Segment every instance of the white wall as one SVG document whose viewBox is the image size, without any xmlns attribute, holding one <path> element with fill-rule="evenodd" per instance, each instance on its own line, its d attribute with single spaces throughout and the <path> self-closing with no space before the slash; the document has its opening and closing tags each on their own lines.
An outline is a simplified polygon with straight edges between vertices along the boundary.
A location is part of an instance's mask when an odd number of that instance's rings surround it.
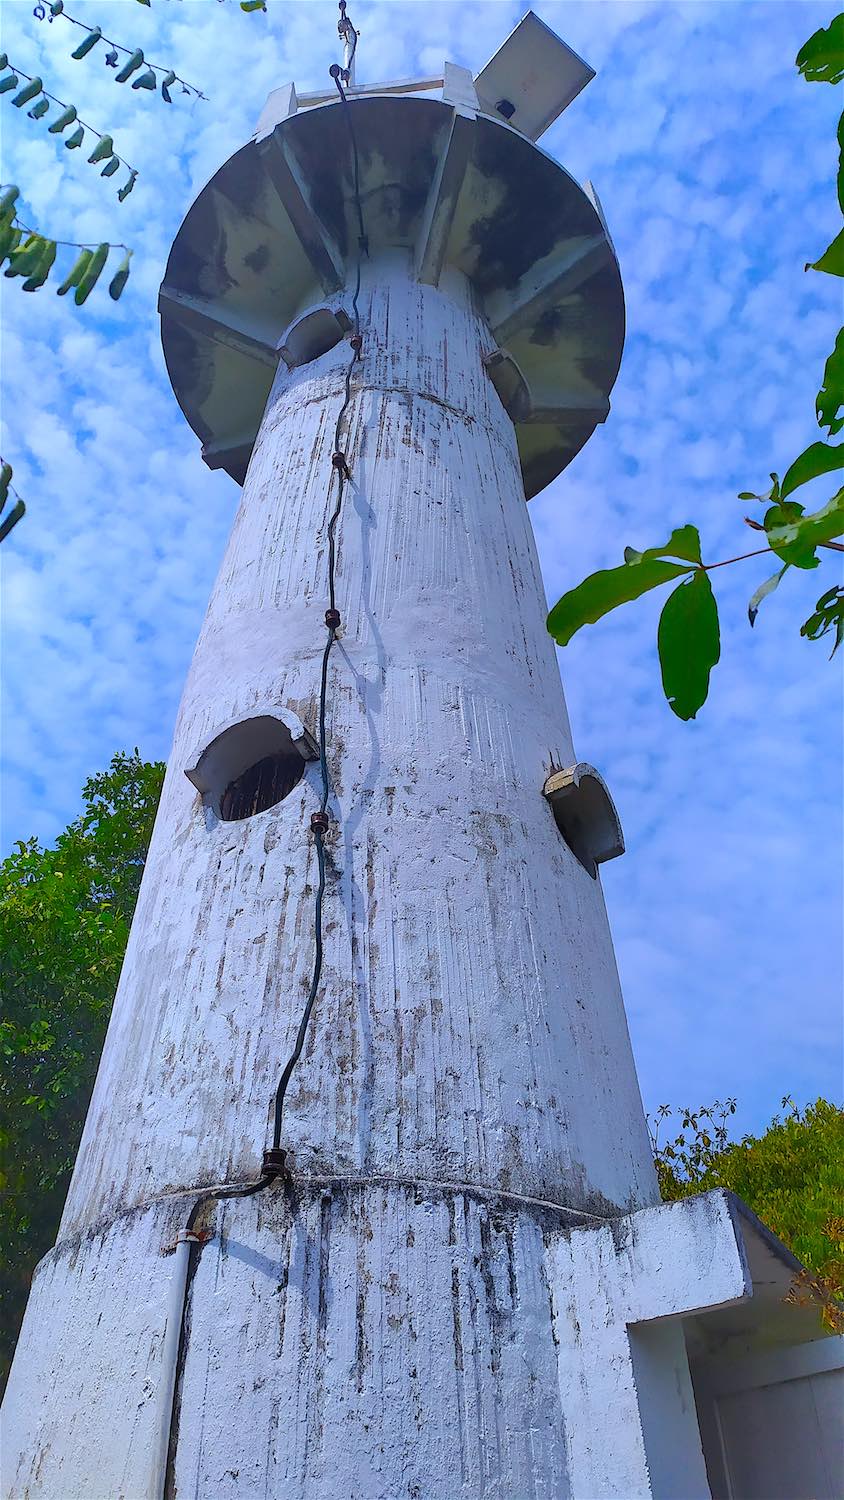
<svg viewBox="0 0 844 1500">
<path fill-rule="evenodd" d="M 721 1358 L 694 1362 L 693 1379 L 713 1500 L 839 1500 L 844 1490 L 844 1337 L 829 1337 L 738 1359 Z"/>
</svg>

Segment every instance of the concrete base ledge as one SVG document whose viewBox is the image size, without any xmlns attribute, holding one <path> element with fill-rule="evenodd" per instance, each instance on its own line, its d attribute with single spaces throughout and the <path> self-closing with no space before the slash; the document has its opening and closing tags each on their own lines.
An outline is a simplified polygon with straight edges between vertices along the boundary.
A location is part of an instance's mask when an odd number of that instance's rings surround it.
<svg viewBox="0 0 844 1500">
<path fill-rule="evenodd" d="M 209 1207 L 206 1240 L 189 1279 L 185 1341 L 177 1388 L 177 1442 L 172 1482 L 179 1495 L 387 1500 L 417 1491 L 429 1500 L 507 1500 L 527 1494 L 691 1500 L 709 1495 L 683 1327 L 746 1312 L 758 1300 L 757 1323 L 768 1305 L 754 1282 L 754 1263 L 768 1288 L 775 1241 L 729 1193 L 716 1192 L 610 1219 L 589 1219 L 552 1203 L 465 1185 L 422 1183 L 413 1179 L 317 1179 L 275 1184 L 259 1197 Z M 54 1250 L 39 1267 L 3 1410 L 3 1494 L 36 1500 L 102 1500 L 146 1494 L 173 1247 L 195 1193 L 159 1199 Z M 782 1250 L 786 1286 L 794 1268 Z"/>
</svg>

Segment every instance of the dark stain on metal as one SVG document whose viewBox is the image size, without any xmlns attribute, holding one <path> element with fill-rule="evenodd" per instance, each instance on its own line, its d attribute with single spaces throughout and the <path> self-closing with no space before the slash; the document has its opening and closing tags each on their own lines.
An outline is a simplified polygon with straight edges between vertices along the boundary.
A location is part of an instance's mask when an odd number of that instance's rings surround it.
<svg viewBox="0 0 844 1500">
<path fill-rule="evenodd" d="M 476 252 L 474 281 L 483 293 L 498 287 L 513 288 L 529 268 L 551 253 L 561 238 L 599 232 L 597 216 L 586 198 L 559 165 L 536 150 L 531 143 L 485 121 L 479 130 L 474 159 L 479 172 L 493 183 L 498 204 L 491 214 L 478 218 L 471 227 L 470 240 Z M 527 203 L 534 205 L 531 212 L 524 211 Z"/>
<path fill-rule="evenodd" d="M 551 347 L 557 343 L 563 334 L 566 321 L 564 311 L 559 307 L 554 307 L 546 310 L 541 316 L 533 327 L 530 334 L 530 341 L 535 345 Z"/>
<path fill-rule="evenodd" d="M 270 252 L 269 247 L 265 244 L 260 244 L 244 256 L 244 264 L 257 275 L 264 271 L 270 260 Z"/>
</svg>

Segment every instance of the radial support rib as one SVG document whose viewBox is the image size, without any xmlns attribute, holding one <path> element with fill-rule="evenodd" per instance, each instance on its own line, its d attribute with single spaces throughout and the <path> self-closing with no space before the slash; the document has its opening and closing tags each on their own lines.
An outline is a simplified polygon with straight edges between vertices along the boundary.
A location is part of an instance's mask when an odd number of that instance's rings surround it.
<svg viewBox="0 0 844 1500">
<path fill-rule="evenodd" d="M 211 470 L 223 469 L 242 486 L 257 434 L 242 432 L 228 438 L 218 439 L 202 445 L 202 459 Z"/>
<path fill-rule="evenodd" d="M 272 134 L 257 144 L 276 192 L 287 213 L 294 231 L 325 293 L 329 294 L 340 289 L 345 279 L 342 257 L 336 244 L 318 218 L 312 206 L 307 186 L 299 168 L 280 131 L 276 129 Z"/>
<path fill-rule="evenodd" d="M 541 392 L 532 393 L 530 409 L 523 419 L 532 424 L 549 424 L 561 426 L 579 425 L 604 422 L 609 414 L 610 406 L 609 399 L 598 392 L 565 390 L 547 395 Z"/>
<path fill-rule="evenodd" d="M 532 327 L 542 316 L 606 265 L 612 258 L 612 251 L 604 234 L 570 241 L 551 262 L 543 267 L 539 275 L 530 273 L 519 282 L 512 292 L 497 293 L 490 301 L 488 316 L 496 340 L 501 346 L 525 329 Z"/>
<path fill-rule="evenodd" d="M 278 361 L 278 355 L 273 343 L 246 329 L 221 304 L 162 285 L 159 292 L 159 310 L 162 315 L 169 315 L 184 326 L 220 344 L 274 369 Z"/>
<path fill-rule="evenodd" d="M 423 216 L 416 247 L 415 272 L 417 281 L 435 286 L 439 283 L 455 212 L 471 151 L 475 117 L 471 109 L 456 105 L 453 113 L 448 139 L 437 165 Z"/>
</svg>

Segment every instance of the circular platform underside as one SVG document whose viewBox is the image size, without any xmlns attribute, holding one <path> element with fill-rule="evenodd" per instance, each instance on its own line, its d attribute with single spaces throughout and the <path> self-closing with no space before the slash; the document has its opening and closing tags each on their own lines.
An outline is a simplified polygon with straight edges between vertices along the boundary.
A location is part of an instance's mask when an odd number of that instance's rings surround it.
<svg viewBox="0 0 844 1500">
<path fill-rule="evenodd" d="M 540 491 L 570 462 L 609 410 L 608 396 L 618 371 L 624 334 L 623 294 L 617 263 L 599 214 L 590 199 L 559 164 L 503 122 L 427 98 L 383 95 L 355 98 L 349 103 L 360 152 L 361 194 L 371 257 L 393 246 L 411 251 L 417 279 L 436 285 L 445 267 L 454 267 L 471 280 L 495 338 L 508 357 L 490 367 L 490 375 L 514 421 L 527 497 Z M 347 274 L 357 251 L 349 133 L 339 103 L 292 114 L 262 141 L 246 144 L 216 174 L 192 206 L 174 242 L 160 296 L 164 353 L 174 390 L 210 464 L 243 481 L 287 328 L 308 308 L 325 302 L 336 308 L 348 306 Z"/>
</svg>

